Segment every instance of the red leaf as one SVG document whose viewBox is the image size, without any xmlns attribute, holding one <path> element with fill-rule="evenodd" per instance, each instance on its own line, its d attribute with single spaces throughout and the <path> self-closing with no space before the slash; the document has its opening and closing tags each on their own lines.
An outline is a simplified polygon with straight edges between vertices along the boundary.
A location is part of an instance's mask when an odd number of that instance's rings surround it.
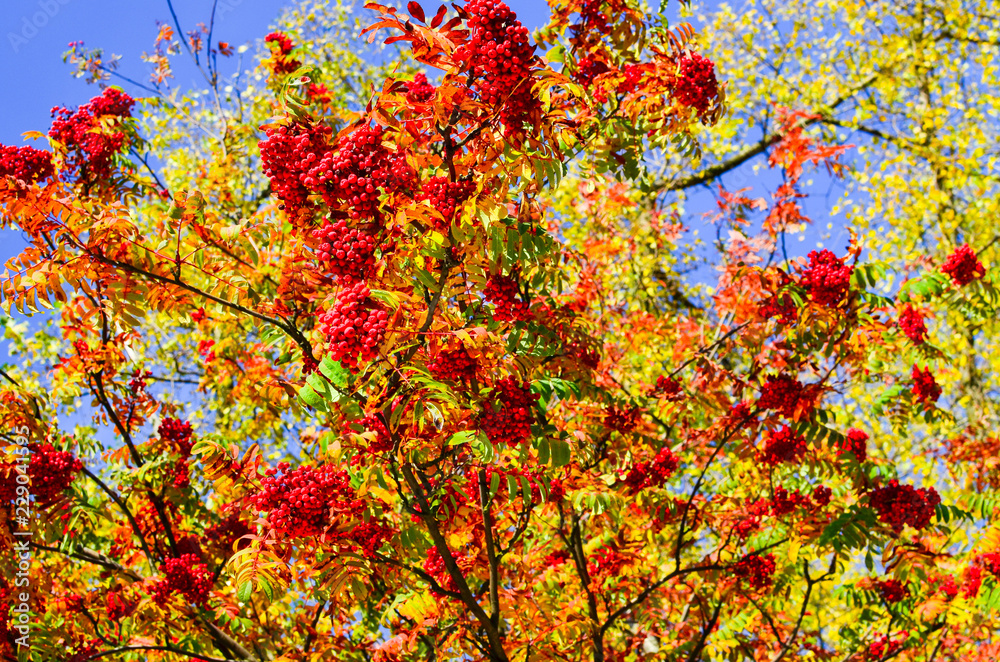
<svg viewBox="0 0 1000 662">
<path fill-rule="evenodd" d="M 425 15 L 423 10 L 421 6 L 418 2 L 412 0 L 407 4 L 407 8 L 412 17 L 425 24 Z"/>
<path fill-rule="evenodd" d="M 448 8 L 444 5 L 442 5 L 437 12 L 433 19 L 432 18 L 431 27 L 435 29 L 440 26 L 445 16 Z"/>
</svg>

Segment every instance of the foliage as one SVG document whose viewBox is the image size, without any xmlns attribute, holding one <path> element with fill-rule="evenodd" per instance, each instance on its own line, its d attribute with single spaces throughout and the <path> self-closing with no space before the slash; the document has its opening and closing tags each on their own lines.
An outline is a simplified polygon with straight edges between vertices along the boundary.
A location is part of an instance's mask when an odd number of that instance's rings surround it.
<svg viewBox="0 0 1000 662">
<path fill-rule="evenodd" d="M 263 41 L 254 74 L 224 78 L 218 61 L 238 54 L 205 29 L 160 28 L 147 99 L 110 86 L 80 109 L 60 111 L 48 136 L 51 152 L 0 147 L 0 205 L 5 231 L 21 230 L 31 243 L 0 278 L 6 335 L 18 362 L 4 367 L 0 552 L 30 569 L 31 660 L 488 660 L 993 659 L 1000 539 L 995 526 L 997 330 L 996 239 L 984 239 L 997 213 L 995 143 L 996 37 L 978 0 L 937 0 L 917 6 L 759 0 L 738 16 L 724 5 L 698 35 L 687 23 L 672 27 L 633 0 L 551 0 L 552 22 L 533 39 L 500 1 L 469 0 L 435 11 L 368 4 L 371 26 L 357 27 L 352 5 L 302 2 Z M 804 200 L 818 165 L 845 183 L 847 219 L 858 227 L 844 247 L 789 260 L 784 239 L 809 222 Z M 705 183 L 718 192 L 712 287 L 685 276 L 705 253 L 684 224 L 690 190 Z M 781 178 L 769 199 L 723 186 L 759 157 Z M 170 90 L 171 60 L 184 50 L 205 73 L 205 91 Z M 80 74 L 107 85 L 115 64 L 75 43 L 67 55 Z M 18 615 L 0 618 L 0 655 L 18 660 Z M 12 606 L 21 585 L 14 562 L 6 563 L 0 591 Z"/>
</svg>

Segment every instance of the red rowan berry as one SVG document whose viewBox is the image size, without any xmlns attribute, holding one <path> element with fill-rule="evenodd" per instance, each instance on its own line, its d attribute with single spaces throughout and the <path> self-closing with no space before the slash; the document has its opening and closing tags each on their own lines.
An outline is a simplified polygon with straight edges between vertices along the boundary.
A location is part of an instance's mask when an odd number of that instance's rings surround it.
<svg viewBox="0 0 1000 662">
<path fill-rule="evenodd" d="M 9 176 L 27 183 L 32 184 L 51 177 L 53 173 L 51 153 L 30 147 L 7 146 L 0 144 L 0 178 Z"/>
<path fill-rule="evenodd" d="M 79 176 L 89 181 L 105 179 L 110 176 L 113 157 L 125 147 L 126 134 L 122 131 L 104 129 L 101 118 L 111 117 L 121 119 L 131 117 L 131 109 L 135 102 L 130 96 L 114 88 L 107 88 L 100 96 L 94 98 L 74 112 L 64 108 L 52 108 L 52 115 L 54 119 L 48 135 L 65 146 L 69 152 L 63 175 L 67 179 Z"/>
<path fill-rule="evenodd" d="M 377 356 L 379 347 L 384 339 L 388 324 L 388 313 L 369 297 L 371 290 L 363 283 L 357 283 L 341 290 L 333 308 L 319 316 L 319 330 L 326 339 L 329 355 L 332 360 L 340 362 L 351 370 L 357 371 L 360 362 L 369 362 Z"/>
<path fill-rule="evenodd" d="M 816 304 L 834 308 L 844 299 L 850 289 L 850 279 L 854 266 L 846 265 L 842 258 L 837 258 L 830 250 L 809 252 L 809 266 L 803 270 L 801 283 Z"/>
<path fill-rule="evenodd" d="M 966 285 L 974 280 L 985 277 L 985 269 L 970 246 L 966 243 L 959 247 L 949 255 L 940 270 L 951 278 L 954 284 L 959 287 Z"/>
<path fill-rule="evenodd" d="M 915 344 L 920 345 L 925 343 L 928 332 L 923 317 L 912 305 L 907 304 L 899 316 L 897 324 L 900 330 Z"/>
<path fill-rule="evenodd" d="M 26 471 L 30 480 L 31 492 L 39 509 L 47 508 L 60 499 L 84 467 L 82 463 L 69 452 L 57 450 L 49 443 L 28 445 L 31 455 Z M 12 463 L 0 464 L 0 506 L 14 501 L 17 490 L 16 476 L 18 471 Z"/>
<path fill-rule="evenodd" d="M 479 426 L 493 444 L 504 444 L 513 448 L 526 441 L 530 436 L 530 427 L 535 421 L 532 409 L 539 398 L 538 394 L 532 393 L 526 384 L 520 383 L 511 376 L 498 381 L 494 390 L 495 407 L 489 403 L 479 417 Z"/>
<path fill-rule="evenodd" d="M 936 382 L 934 376 L 926 366 L 922 371 L 914 364 L 911 373 L 911 377 L 913 381 L 912 390 L 913 395 L 917 402 L 926 406 L 937 401 L 942 393 L 942 389 Z"/>
<path fill-rule="evenodd" d="M 193 433 L 190 423 L 173 418 L 164 418 L 158 428 L 158 433 L 163 440 L 176 446 L 182 456 L 190 456 L 193 445 L 192 437 Z"/>
<path fill-rule="evenodd" d="M 671 81 L 672 95 L 683 106 L 694 109 L 700 117 L 706 115 L 719 94 L 719 87 L 714 70 L 714 63 L 698 54 L 694 53 L 680 57 L 677 65 L 677 72 Z"/>
<path fill-rule="evenodd" d="M 351 539 L 360 547 L 365 557 L 371 558 L 374 557 L 385 541 L 396 533 L 392 528 L 376 522 L 363 522 L 354 527 L 350 534 Z"/>
<path fill-rule="evenodd" d="M 593 552 L 588 560 L 587 566 L 588 574 L 592 579 L 614 577 L 620 574 L 622 570 L 625 566 L 630 565 L 632 561 L 615 548 L 605 545 Z"/>
<path fill-rule="evenodd" d="M 285 203 L 285 209 L 290 216 L 296 216 L 300 209 L 309 208 L 308 194 L 319 189 L 320 184 L 313 171 L 319 163 L 331 153 L 328 141 L 332 130 L 322 125 L 311 125 L 293 124 L 289 126 L 268 127 L 265 131 L 266 138 L 258 142 L 263 172 L 270 180 L 273 194 Z"/>
<path fill-rule="evenodd" d="M 516 321 L 523 320 L 529 315 L 529 305 L 520 299 L 520 294 L 516 277 L 512 276 L 503 276 L 498 274 L 491 276 L 484 291 L 484 295 L 487 300 L 495 304 L 493 319 L 500 321 Z"/>
<path fill-rule="evenodd" d="M 435 93 L 435 87 L 429 83 L 427 77 L 422 73 L 417 73 L 414 77 L 413 81 L 407 84 L 407 99 L 411 104 L 428 102 L 432 99 Z"/>
<path fill-rule="evenodd" d="M 865 461 L 867 457 L 867 442 L 870 436 L 863 431 L 855 428 L 848 429 L 845 439 L 841 443 L 837 451 L 838 456 L 846 452 L 853 453 L 857 459 L 859 463 Z"/>
<path fill-rule="evenodd" d="M 475 378 L 478 368 L 478 361 L 469 355 L 465 347 L 461 346 L 456 349 L 440 351 L 427 366 L 428 370 L 436 379 L 440 379 L 461 382 L 467 382 Z"/>
<path fill-rule="evenodd" d="M 653 395 L 659 395 L 669 400 L 676 401 L 684 398 L 684 393 L 681 384 L 673 378 L 668 376 L 660 375 L 657 378 L 653 391 Z"/>
<path fill-rule="evenodd" d="M 370 453 L 383 453 L 391 450 L 393 446 L 392 438 L 384 421 L 383 416 L 379 413 L 374 413 L 361 418 L 357 422 L 361 424 L 366 431 L 375 432 L 375 439 L 371 441 L 366 450 Z"/>
<path fill-rule="evenodd" d="M 897 533 L 901 532 L 905 524 L 917 530 L 926 528 L 935 515 L 936 506 L 941 503 L 940 497 L 934 488 L 915 488 L 911 485 L 900 485 L 897 479 L 893 479 L 886 485 L 871 491 L 869 499 L 870 505 L 878 512 L 880 520 L 889 525 Z"/>
<path fill-rule="evenodd" d="M 280 463 L 277 470 L 271 470 L 261 481 L 261 490 L 250 497 L 250 503 L 258 510 L 266 513 L 266 523 L 279 537 L 294 538 L 319 536 L 328 530 L 336 513 L 356 514 L 361 508 L 364 502 L 357 500 L 347 472 L 331 465 L 305 466 L 289 469 L 287 463 Z"/>
<path fill-rule="evenodd" d="M 119 621 L 133 613 L 139 601 L 123 592 L 115 591 L 109 591 L 107 595 L 105 608 L 106 614 L 111 621 Z"/>
<path fill-rule="evenodd" d="M 265 37 L 265 42 L 270 48 L 272 55 L 272 68 L 275 73 L 280 74 L 289 74 L 302 66 L 300 61 L 290 57 L 289 56 L 294 48 L 294 44 L 288 36 L 281 32 L 272 32 Z"/>
<path fill-rule="evenodd" d="M 732 567 L 735 576 L 753 588 L 759 590 L 771 586 L 776 566 L 773 555 L 769 554 L 765 555 L 753 554 L 744 557 Z"/>
<path fill-rule="evenodd" d="M 449 181 L 447 177 L 436 176 L 427 180 L 422 186 L 421 199 L 428 200 L 431 204 L 444 218 L 444 223 L 434 227 L 445 233 L 455 217 L 459 206 L 475 192 L 475 183 L 468 180 L 463 180 L 456 182 Z"/>
<path fill-rule="evenodd" d="M 776 465 L 784 463 L 797 461 L 807 450 L 806 439 L 786 425 L 775 431 L 770 431 L 767 437 L 761 459 L 767 465 Z"/>
<path fill-rule="evenodd" d="M 637 406 L 626 406 L 612 405 L 606 409 L 603 424 L 606 428 L 624 433 L 630 432 L 636 428 L 641 421 L 641 413 Z"/>
<path fill-rule="evenodd" d="M 882 599 L 891 604 L 899 602 L 909 597 L 909 592 L 905 585 L 897 579 L 891 578 L 886 580 L 878 580 L 874 581 L 875 587 Z"/>
<path fill-rule="evenodd" d="M 374 255 L 377 243 L 374 237 L 364 230 L 349 228 L 344 220 L 332 224 L 327 221 L 322 228 L 313 231 L 312 235 L 322 241 L 316 252 L 317 258 L 327 266 L 331 274 L 348 283 L 365 279 L 374 267 L 375 261 Z"/>
<path fill-rule="evenodd" d="M 757 404 L 759 409 L 766 410 L 776 410 L 786 417 L 792 417 L 801 406 L 807 412 L 812 409 L 812 399 L 809 394 L 810 389 L 789 375 L 784 374 L 774 377 L 769 377 L 761 389 L 761 394 Z"/>
<path fill-rule="evenodd" d="M 898 634 L 898 638 L 892 638 L 888 635 L 884 635 L 870 644 L 867 650 L 865 659 L 871 661 L 879 661 L 888 659 L 893 657 L 903 648 L 906 639 L 908 635 L 908 631 L 902 631 Z"/>
<path fill-rule="evenodd" d="M 202 606 L 207 600 L 212 587 L 212 575 L 205 564 L 200 562 L 197 556 L 193 554 L 185 554 L 179 557 L 167 559 L 163 569 L 166 578 L 154 584 L 150 589 L 150 593 L 156 603 L 161 606 L 165 605 L 173 594 L 181 594 L 191 603 Z"/>
</svg>

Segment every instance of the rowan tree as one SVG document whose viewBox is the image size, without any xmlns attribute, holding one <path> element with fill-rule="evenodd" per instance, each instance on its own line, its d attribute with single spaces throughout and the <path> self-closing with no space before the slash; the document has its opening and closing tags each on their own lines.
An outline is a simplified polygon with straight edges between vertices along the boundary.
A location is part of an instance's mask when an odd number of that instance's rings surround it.
<svg viewBox="0 0 1000 662">
<path fill-rule="evenodd" d="M 211 27 L 162 26 L 152 54 L 153 80 L 126 86 L 103 53 L 74 44 L 66 57 L 102 90 L 79 109 L 54 109 L 47 148 L 0 147 L 0 202 L 5 233 L 17 228 L 30 242 L 0 281 L 11 353 L 0 404 L 7 454 L 0 470 L 0 550 L 7 558 L 0 591 L 14 605 L 22 559 L 30 579 L 30 650 L 18 646 L 18 613 L 0 613 L 0 655 L 9 660 L 494 660 L 992 660 L 1000 565 L 996 510 L 996 241 L 985 234 L 997 212 L 995 154 L 996 33 L 980 0 L 937 0 L 917 6 L 759 0 L 738 16 L 730 9 L 674 27 L 634 0 L 551 0 L 551 23 L 532 37 L 503 1 L 468 0 L 439 8 L 298 4 L 264 37 L 254 74 L 225 78 L 225 59 L 237 54 Z M 851 224 L 842 241 L 790 259 L 786 239 L 806 226 L 810 179 L 824 172 L 847 191 L 833 210 Z M 695 238 L 690 192 L 706 184 L 716 193 L 714 246 Z M 205 75 L 204 90 L 168 92 L 172 61 L 186 52 Z M 725 188 L 734 177 L 770 191 Z M 777 177 L 753 179 L 754 158 Z M 710 283 L 691 269 L 704 263 L 715 269 Z"/>
</svg>

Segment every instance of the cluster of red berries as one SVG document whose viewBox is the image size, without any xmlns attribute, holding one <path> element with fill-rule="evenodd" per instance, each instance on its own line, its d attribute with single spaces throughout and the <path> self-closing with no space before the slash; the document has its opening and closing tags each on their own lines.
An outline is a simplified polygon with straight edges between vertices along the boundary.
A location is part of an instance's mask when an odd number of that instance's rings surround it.
<svg viewBox="0 0 1000 662">
<path fill-rule="evenodd" d="M 821 251 L 811 251 L 808 256 L 810 264 L 803 270 L 801 284 L 806 289 L 813 301 L 820 305 L 831 307 L 837 306 L 846 296 L 850 287 L 850 280 L 853 270 L 853 266 L 845 264 L 844 260 L 835 256 L 831 251 L 825 249 Z"/>
<path fill-rule="evenodd" d="M 64 173 L 68 178 L 78 173 L 87 178 L 102 179 L 110 176 L 112 159 L 124 146 L 126 137 L 123 131 L 110 131 L 102 129 L 102 121 L 106 118 L 129 118 L 135 101 L 128 95 L 114 88 L 106 88 L 103 93 L 74 112 L 64 108 L 52 108 L 54 120 L 49 132 L 49 137 L 63 144 L 70 152 Z"/>
<path fill-rule="evenodd" d="M 30 184 L 52 177 L 53 172 L 51 155 L 48 151 L 38 150 L 28 146 L 22 147 L 0 145 L 0 178 L 9 176 Z"/>
<path fill-rule="evenodd" d="M 587 564 L 588 575 L 592 578 L 601 577 L 601 578 L 612 577 L 619 575 L 624 567 L 631 564 L 631 560 L 615 548 L 606 545 L 597 549 L 589 558 Z"/>
<path fill-rule="evenodd" d="M 315 187 L 315 180 L 309 174 L 319 161 L 329 150 L 327 143 L 332 130 L 328 127 L 321 125 L 304 126 L 297 123 L 290 126 L 270 127 L 265 130 L 266 137 L 257 144 L 260 150 L 263 172 L 270 179 L 272 189 L 276 197 L 284 202 L 286 211 L 293 216 L 301 209 L 307 207 L 310 190 Z M 314 186 L 306 186 L 306 179 Z"/>
<path fill-rule="evenodd" d="M 865 432 L 856 428 L 852 428 L 848 430 L 837 451 L 838 456 L 844 453 L 853 453 L 859 463 L 864 462 L 867 457 L 867 442 L 870 436 Z"/>
<path fill-rule="evenodd" d="M 592 55 L 588 55 L 578 61 L 576 70 L 573 74 L 573 78 L 582 85 L 589 87 L 597 76 L 607 73 L 610 68 L 601 60 L 596 58 Z"/>
<path fill-rule="evenodd" d="M 865 659 L 872 662 L 887 660 L 896 656 L 903 648 L 908 637 L 908 632 L 902 629 L 894 639 L 888 635 L 884 635 L 874 641 L 868 648 L 866 652 Z"/>
<path fill-rule="evenodd" d="M 774 495 L 770 503 L 771 512 L 774 516 L 779 517 L 790 513 L 801 507 L 809 507 L 811 504 L 811 500 L 808 496 L 801 494 L 799 490 L 789 493 L 787 489 L 783 487 L 776 487 L 774 490 Z"/>
<path fill-rule="evenodd" d="M 651 486 L 660 487 L 672 476 L 678 467 L 679 459 L 670 449 L 665 447 L 659 451 L 652 462 L 641 462 L 635 463 L 623 481 L 632 493 Z"/>
<path fill-rule="evenodd" d="M 798 309 L 794 300 L 788 292 L 780 292 L 769 297 L 761 303 L 758 309 L 758 314 L 765 319 L 777 318 L 779 323 L 785 325 L 793 323 L 797 318 L 797 313 Z"/>
<path fill-rule="evenodd" d="M 560 549 L 545 556 L 542 560 L 542 565 L 548 568 L 558 567 L 565 563 L 571 557 L 568 551 L 564 549 Z"/>
<path fill-rule="evenodd" d="M 699 54 L 693 53 L 681 57 L 677 64 L 677 70 L 671 81 L 671 90 L 674 99 L 683 106 L 694 109 L 700 117 L 706 115 L 719 95 L 719 87 L 714 70 L 714 63 Z"/>
<path fill-rule="evenodd" d="M 518 446 L 530 437 L 530 427 L 536 419 L 532 410 L 540 395 L 531 392 L 527 384 L 520 383 L 511 376 L 498 381 L 494 391 L 495 402 L 486 406 L 479 419 L 479 426 L 493 444 L 504 444 L 510 447 Z"/>
<path fill-rule="evenodd" d="M 316 83 L 307 85 L 306 96 L 310 102 L 319 105 L 323 105 L 329 103 L 332 99 L 332 95 L 326 86 L 322 84 L 314 84 Z"/>
<path fill-rule="evenodd" d="M 811 389 L 789 375 L 783 374 L 778 376 L 769 377 L 761 389 L 760 397 L 757 403 L 759 409 L 766 410 L 777 410 L 784 416 L 793 417 L 797 409 L 802 408 L 807 412 L 813 408 L 814 397 Z"/>
<path fill-rule="evenodd" d="M 508 128 L 517 131 L 524 119 L 539 103 L 533 95 L 530 66 L 533 58 L 533 48 L 528 41 L 528 31 L 506 4 L 497 0 L 469 0 L 465 6 L 471 31 L 470 39 L 455 52 L 455 59 L 472 71 L 474 89 L 483 103 L 494 106 L 502 104 L 501 119 Z"/>
<path fill-rule="evenodd" d="M 959 247 L 949 255 L 940 270 L 951 278 L 954 284 L 960 287 L 985 276 L 985 269 L 970 246 L 966 243 Z"/>
<path fill-rule="evenodd" d="M 415 175 L 401 150 L 392 155 L 382 142 L 384 131 L 381 127 L 362 126 L 346 137 L 338 144 L 337 149 L 322 155 L 315 167 L 310 169 L 303 181 L 306 186 L 319 191 L 328 205 L 346 207 L 351 219 L 376 219 L 381 190 L 408 185 Z"/>
<path fill-rule="evenodd" d="M 373 413 L 362 418 L 358 421 L 366 431 L 375 432 L 376 435 L 375 440 L 370 443 L 366 450 L 370 453 L 383 453 L 391 450 L 393 446 L 392 438 L 384 421 L 383 416 L 379 413 Z"/>
<path fill-rule="evenodd" d="M 369 558 L 374 557 L 386 540 L 395 534 L 395 530 L 382 524 L 375 522 L 364 522 L 354 527 L 350 534 L 351 539 L 360 547 L 364 555 Z"/>
<path fill-rule="evenodd" d="M 498 274 L 490 277 L 484 290 L 484 295 L 487 301 L 495 304 L 493 318 L 498 321 L 517 321 L 526 319 L 529 312 L 529 305 L 521 299 L 516 276 L 503 276 Z"/>
<path fill-rule="evenodd" d="M 182 458 L 175 463 L 168 478 L 172 486 L 179 489 L 183 489 L 190 486 L 190 476 L 189 465 L 187 459 Z"/>
<path fill-rule="evenodd" d="M 776 567 L 774 556 L 770 554 L 764 555 L 752 554 L 744 557 L 733 566 L 733 572 L 736 577 L 758 591 L 771 585 Z"/>
<path fill-rule="evenodd" d="M 773 466 L 798 460 L 807 450 L 807 442 L 803 436 L 786 425 L 777 430 L 769 432 L 761 458 L 765 464 Z"/>
<path fill-rule="evenodd" d="M 878 512 L 880 521 L 890 525 L 896 533 L 901 532 L 905 524 L 917 530 L 925 529 L 935 515 L 936 506 L 942 502 L 935 488 L 915 488 L 911 485 L 900 485 L 898 480 L 894 479 L 884 486 L 870 492 L 870 505 Z"/>
<path fill-rule="evenodd" d="M 350 228 L 343 220 L 332 224 L 327 221 L 322 228 L 313 231 L 312 235 L 322 242 L 316 250 L 317 259 L 326 264 L 331 274 L 347 282 L 363 280 L 368 276 L 375 263 L 374 255 L 377 244 L 375 237 L 362 229 Z"/>
<path fill-rule="evenodd" d="M 873 583 L 875 588 L 885 602 L 892 604 L 899 602 L 909 597 L 909 592 L 905 585 L 897 579 L 891 578 L 884 580 L 877 580 Z"/>
<path fill-rule="evenodd" d="M 926 405 L 936 402 L 942 394 L 942 389 L 936 382 L 934 376 L 926 366 L 922 371 L 914 364 L 911 373 L 911 378 L 913 382 L 912 391 L 913 395 L 917 402 Z"/>
<path fill-rule="evenodd" d="M 419 103 L 425 103 L 431 100 L 435 93 L 435 87 L 431 84 L 423 73 L 417 73 L 414 77 L 413 81 L 407 84 L 407 101 L 412 104 Z"/>
<path fill-rule="evenodd" d="M 621 94 L 629 94 L 633 92 L 637 89 L 642 81 L 647 65 L 639 64 L 626 64 L 623 70 L 624 79 L 617 87 L 617 92 Z"/>
<path fill-rule="evenodd" d="M 198 354 L 201 356 L 205 364 L 208 364 L 212 362 L 217 358 L 214 349 L 215 341 L 211 339 L 205 339 L 199 341 L 197 349 Z"/>
<path fill-rule="evenodd" d="M 359 513 L 364 503 L 356 499 L 347 472 L 332 465 L 302 466 L 290 470 L 288 463 L 283 462 L 275 469 L 269 469 L 261 482 L 261 490 L 250 497 L 250 501 L 258 510 L 267 513 L 266 520 L 269 527 L 282 537 L 293 538 L 320 536 L 330 527 L 332 515 L 336 512 Z"/>
<path fill-rule="evenodd" d="M 105 608 L 106 614 L 111 621 L 118 621 L 132 614 L 138 604 L 138 600 L 131 596 L 119 591 L 110 591 L 107 595 Z"/>
<path fill-rule="evenodd" d="M 638 426 L 642 419 L 641 412 L 637 406 L 621 406 L 616 404 L 608 407 L 605 411 L 603 422 L 604 427 L 613 430 L 623 433 L 627 433 L 632 431 Z"/>
<path fill-rule="evenodd" d="M 458 586 L 447 569 L 443 558 L 438 551 L 436 546 L 432 546 L 428 551 L 423 567 L 426 573 L 435 579 L 444 590 L 455 593 L 459 592 Z M 461 554 L 453 553 L 460 570 L 466 575 L 473 567 L 474 560 Z M 432 593 L 440 594 L 432 588 Z"/>
<path fill-rule="evenodd" d="M 668 400 L 680 400 L 685 396 L 681 384 L 675 379 L 668 376 L 661 375 L 657 377 L 652 394 L 666 398 Z"/>
<path fill-rule="evenodd" d="M 192 437 L 193 433 L 190 422 L 172 418 L 165 418 L 160 424 L 158 428 L 158 433 L 163 440 L 177 447 L 181 455 L 186 457 L 190 455 L 193 444 Z"/>
<path fill-rule="evenodd" d="M 740 540 L 744 539 L 757 530 L 763 518 L 771 514 L 772 508 L 771 502 L 765 499 L 758 499 L 753 501 L 748 501 L 744 504 L 742 515 L 738 522 L 734 525 L 734 533 Z"/>
<path fill-rule="evenodd" d="M 985 553 L 980 555 L 977 560 L 985 568 L 996 578 L 1000 578 L 1000 553 L 993 552 L 991 553 Z"/>
<path fill-rule="evenodd" d="M 370 290 L 364 283 L 357 283 L 342 290 L 338 295 L 336 303 L 332 308 L 319 316 L 319 330 L 326 339 L 331 359 L 339 362 L 353 370 L 357 370 L 359 362 L 368 362 L 377 356 L 379 347 L 384 339 L 388 323 L 388 313 L 369 298 Z"/>
<path fill-rule="evenodd" d="M 456 349 L 439 351 L 427 365 L 428 370 L 435 378 L 459 382 L 467 382 L 475 378 L 478 368 L 478 361 L 470 355 L 463 345 Z"/>
<path fill-rule="evenodd" d="M 912 305 L 907 304 L 900 315 L 897 324 L 901 331 L 914 343 L 918 345 L 924 344 L 928 335 L 928 331 L 923 316 Z"/>
<path fill-rule="evenodd" d="M 165 579 L 155 583 L 150 589 L 150 593 L 156 603 L 161 606 L 165 605 L 174 594 L 182 594 L 191 604 L 202 605 L 207 601 L 212 585 L 212 574 L 204 563 L 194 554 L 184 554 L 179 557 L 167 559 L 163 569 Z"/>
<path fill-rule="evenodd" d="M 30 479 L 31 493 L 35 498 L 36 504 L 39 508 L 48 507 L 61 498 L 83 467 L 82 463 L 69 452 L 57 450 L 49 443 L 29 445 L 31 456 L 26 471 Z M 10 503 L 15 499 L 17 470 L 12 463 L 0 464 L 0 504 Z"/>
<path fill-rule="evenodd" d="M 470 180 L 463 180 L 456 182 L 452 182 L 445 176 L 434 176 L 423 183 L 422 188 L 421 199 L 428 200 L 431 204 L 444 218 L 444 224 L 437 227 L 438 230 L 446 231 L 455 217 L 458 207 L 475 192 L 475 183 Z"/>
<path fill-rule="evenodd" d="M 602 11 L 603 0 L 583 0 L 582 6 L 580 7 L 579 12 L 582 24 L 583 32 L 593 31 L 604 34 L 610 33 L 611 28 L 608 14 Z"/>
<path fill-rule="evenodd" d="M 289 74 L 302 66 L 300 61 L 293 58 L 289 57 L 294 48 L 294 44 L 288 36 L 280 32 L 272 32 L 265 37 L 265 43 L 269 46 L 272 53 L 273 71 L 279 74 Z"/>
</svg>

